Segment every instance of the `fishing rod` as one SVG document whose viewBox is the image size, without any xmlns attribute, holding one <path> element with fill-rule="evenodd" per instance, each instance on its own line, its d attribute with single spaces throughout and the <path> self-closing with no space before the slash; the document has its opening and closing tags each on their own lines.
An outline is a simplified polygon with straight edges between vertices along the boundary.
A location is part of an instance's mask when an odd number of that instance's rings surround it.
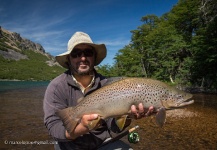
<svg viewBox="0 0 217 150">
<path fill-rule="evenodd" d="M 126 131 L 121 133 L 115 137 L 110 139 L 111 140 L 109 140 L 105 142 L 97 148 L 100 148 L 108 144 L 120 139 L 128 134 L 130 135 L 128 137 L 129 142 L 132 143 L 137 143 L 139 141 L 139 137 L 137 133 L 135 133 L 134 135 L 133 131 L 134 131 L 140 127 L 138 125 L 128 130 L 126 130 Z M 133 134 L 131 134 L 129 133 L 133 133 Z"/>
</svg>

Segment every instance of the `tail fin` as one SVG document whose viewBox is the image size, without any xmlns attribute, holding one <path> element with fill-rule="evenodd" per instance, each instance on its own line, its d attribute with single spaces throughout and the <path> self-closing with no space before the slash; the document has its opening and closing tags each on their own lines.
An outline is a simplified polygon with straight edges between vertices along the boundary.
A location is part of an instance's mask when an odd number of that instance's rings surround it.
<svg viewBox="0 0 217 150">
<path fill-rule="evenodd" d="M 57 112 L 56 113 L 60 118 L 62 121 L 64 126 L 69 134 L 74 130 L 78 122 L 78 120 L 72 118 L 72 116 L 75 116 L 70 114 L 73 112 L 69 109 L 73 109 L 71 108 L 65 108 L 67 109 L 60 110 Z"/>
</svg>

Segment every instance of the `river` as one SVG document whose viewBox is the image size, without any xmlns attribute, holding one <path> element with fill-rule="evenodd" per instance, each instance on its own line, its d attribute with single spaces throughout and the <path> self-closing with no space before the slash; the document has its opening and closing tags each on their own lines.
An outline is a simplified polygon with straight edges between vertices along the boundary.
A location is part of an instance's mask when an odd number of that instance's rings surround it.
<svg viewBox="0 0 217 150">
<path fill-rule="evenodd" d="M 135 150 L 162 149 L 172 150 L 177 149 L 183 150 L 190 149 L 217 149 L 217 95 L 207 94 L 194 94 L 195 103 L 182 109 L 173 110 L 167 111 L 167 120 L 163 128 L 160 128 L 155 125 L 154 116 L 143 119 L 132 121 L 131 127 L 138 125 L 141 127 L 135 131 L 139 133 L 140 138 L 140 142 L 131 145 Z M 43 123 L 43 113 L 42 104 L 44 95 L 48 82 L 25 82 L 25 86 L 21 86 L 24 82 L 13 81 L 8 87 L 5 81 L 0 81 L 0 105 L 1 103 L 0 112 L 0 149 L 23 149 L 52 150 L 54 141 L 49 135 Z M 127 142 L 127 136 L 122 139 Z"/>
</svg>

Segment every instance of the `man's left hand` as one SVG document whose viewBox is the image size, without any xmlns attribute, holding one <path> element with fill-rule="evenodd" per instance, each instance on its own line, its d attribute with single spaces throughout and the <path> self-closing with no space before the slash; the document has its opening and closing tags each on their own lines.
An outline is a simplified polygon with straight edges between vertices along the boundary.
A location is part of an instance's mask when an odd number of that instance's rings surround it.
<svg viewBox="0 0 217 150">
<path fill-rule="evenodd" d="M 135 117 L 132 118 L 138 119 L 149 116 L 153 114 L 154 114 L 154 107 L 152 106 L 151 105 L 148 109 L 144 108 L 143 104 L 141 103 L 140 102 L 138 106 L 132 105 L 131 108 L 131 113 L 130 118 L 131 116 L 131 115 Z"/>
</svg>

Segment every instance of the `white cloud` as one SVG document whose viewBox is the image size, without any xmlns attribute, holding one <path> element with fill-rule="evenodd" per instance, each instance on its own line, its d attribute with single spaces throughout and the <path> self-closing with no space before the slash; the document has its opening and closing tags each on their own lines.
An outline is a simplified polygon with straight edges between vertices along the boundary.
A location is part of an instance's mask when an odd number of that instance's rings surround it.
<svg viewBox="0 0 217 150">
<path fill-rule="evenodd" d="M 49 31 L 45 32 L 41 31 L 39 32 L 35 32 L 31 33 L 27 32 L 25 35 L 32 39 L 35 39 L 36 41 L 49 40 L 49 41 L 53 39 L 57 39 L 63 35 L 64 33 L 64 31 Z"/>
</svg>

